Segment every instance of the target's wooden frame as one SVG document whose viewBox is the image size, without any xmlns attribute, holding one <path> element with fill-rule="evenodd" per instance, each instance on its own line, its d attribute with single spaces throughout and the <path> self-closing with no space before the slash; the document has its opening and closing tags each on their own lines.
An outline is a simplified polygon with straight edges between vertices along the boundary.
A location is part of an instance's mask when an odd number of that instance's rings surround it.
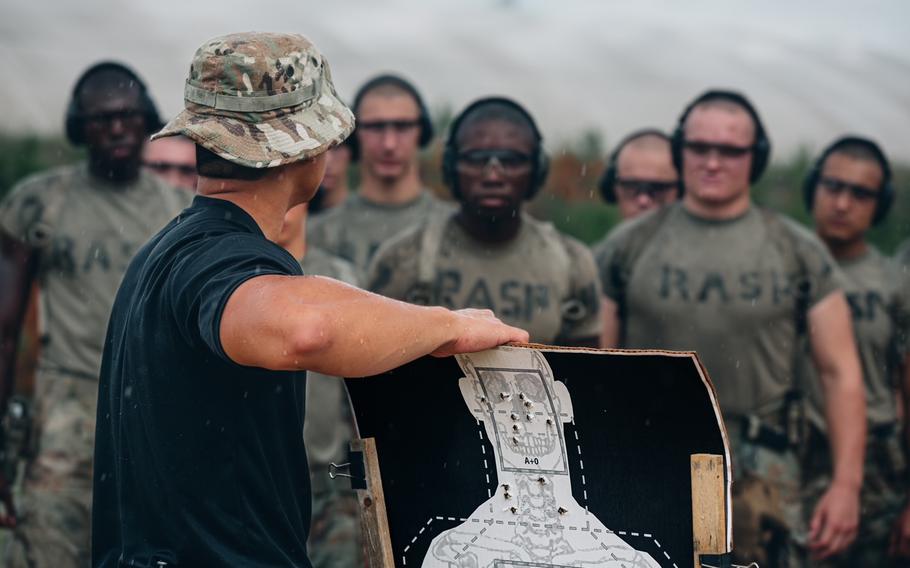
<svg viewBox="0 0 910 568">
<path fill-rule="evenodd" d="M 691 559 L 683 561 L 678 554 L 668 566 L 701 566 L 700 557 L 704 555 L 726 556 L 732 550 L 731 521 L 731 479 L 729 445 L 712 383 L 695 353 L 661 351 L 570 349 L 538 345 L 527 345 L 521 347 L 538 350 L 545 355 L 585 357 L 594 374 L 611 368 L 611 362 L 624 361 L 624 369 L 635 368 L 635 361 L 649 361 L 648 368 L 660 367 L 663 360 L 669 368 L 683 360 L 690 362 L 692 372 L 678 378 L 692 382 L 688 388 L 697 388 L 706 403 L 691 411 L 711 416 L 692 416 L 692 419 L 708 420 L 716 426 L 716 434 L 721 442 L 716 453 L 690 453 L 688 468 L 691 497 Z M 390 527 L 387 498 L 380 469 L 380 456 L 387 441 L 370 436 L 353 441 L 351 448 L 358 475 L 354 475 L 360 509 L 365 551 L 370 568 L 390 568 L 403 565 L 397 559 L 393 541 L 394 527 Z M 371 422 L 364 407 L 378 403 L 375 388 L 363 389 L 368 385 L 376 386 L 381 377 L 348 380 L 358 424 Z M 409 375 L 407 366 L 387 374 L 385 384 L 392 385 L 391 380 Z M 649 394 L 660 408 L 661 389 L 653 389 Z M 605 381 L 630 379 L 609 376 L 608 371 L 599 379 Z M 434 368 L 434 361 L 426 361 L 424 368 Z M 404 408 L 415 401 L 399 400 Z M 648 377 L 636 377 L 636 380 L 648 381 Z M 627 443 L 633 446 L 637 440 L 629 439 Z M 393 467 L 399 467 L 399 459 Z"/>
</svg>

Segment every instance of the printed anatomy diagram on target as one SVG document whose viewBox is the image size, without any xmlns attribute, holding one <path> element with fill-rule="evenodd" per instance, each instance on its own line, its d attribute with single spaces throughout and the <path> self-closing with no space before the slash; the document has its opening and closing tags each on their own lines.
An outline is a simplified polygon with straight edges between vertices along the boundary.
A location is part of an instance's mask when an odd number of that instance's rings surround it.
<svg viewBox="0 0 910 568">
<path fill-rule="evenodd" d="M 589 567 L 656 568 L 660 565 L 649 553 L 637 550 L 606 526 L 573 497 L 564 424 L 573 422 L 572 400 L 564 383 L 556 380 L 546 359 L 537 350 L 501 348 L 493 351 L 458 356 L 457 360 L 465 376 L 459 380 L 459 387 L 468 411 L 481 423 L 493 448 L 498 485 L 491 497 L 478 505 L 472 514 L 460 524 L 436 535 L 422 564 L 423 568 Z"/>
</svg>

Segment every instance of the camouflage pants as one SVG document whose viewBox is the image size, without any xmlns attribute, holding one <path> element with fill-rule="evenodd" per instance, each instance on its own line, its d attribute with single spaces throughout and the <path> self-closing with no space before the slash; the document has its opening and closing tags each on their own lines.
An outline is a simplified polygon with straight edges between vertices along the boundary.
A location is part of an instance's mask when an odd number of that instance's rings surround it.
<svg viewBox="0 0 910 568">
<path fill-rule="evenodd" d="M 793 568 L 805 566 L 805 541 L 807 532 L 800 493 L 800 464 L 796 451 L 779 451 L 745 440 L 739 428 L 728 424 L 733 460 L 734 483 L 733 488 L 733 555 L 734 563 L 746 565 L 755 561 L 763 568 Z"/>
<path fill-rule="evenodd" d="M 334 489 L 314 491 L 311 527 L 308 543 L 308 554 L 314 568 L 355 567 L 363 567 L 365 563 L 362 552 L 361 533 L 358 511 L 358 503 L 355 493 L 349 487 L 345 489 Z"/>
<path fill-rule="evenodd" d="M 19 523 L 13 534 L 2 565 L 11 568 L 82 568 L 90 565 L 91 538 L 92 465 L 98 382 L 54 373 L 42 372 L 36 377 L 33 431 L 35 454 L 27 465 L 19 507 Z"/>
<path fill-rule="evenodd" d="M 867 446 L 863 485 L 861 493 L 861 510 L 860 525 L 857 540 L 847 551 L 835 558 L 811 563 L 815 568 L 843 568 L 856 566 L 885 567 L 910 566 L 908 560 L 896 561 L 887 555 L 892 528 L 904 505 L 906 497 L 906 470 L 899 430 L 893 432 L 882 437 L 870 436 Z M 827 440 L 816 433 L 809 444 L 805 465 L 805 494 L 806 510 L 809 514 L 831 482 L 831 459 Z"/>
</svg>

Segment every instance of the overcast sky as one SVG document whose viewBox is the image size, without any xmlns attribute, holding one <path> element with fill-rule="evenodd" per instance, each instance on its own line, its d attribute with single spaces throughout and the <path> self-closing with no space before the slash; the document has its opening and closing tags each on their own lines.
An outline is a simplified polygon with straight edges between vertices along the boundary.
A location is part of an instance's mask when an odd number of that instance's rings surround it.
<svg viewBox="0 0 910 568">
<path fill-rule="evenodd" d="M 505 94 L 522 101 L 537 116 L 550 146 L 575 137 L 584 129 L 597 129 L 610 144 L 631 130 L 645 126 L 671 127 L 686 101 L 709 86 L 737 87 L 752 96 L 765 120 L 779 156 L 803 144 L 815 149 L 848 130 L 878 138 L 893 157 L 910 161 L 910 4 L 905 0 L 750 1 L 472 0 L 361 0 L 217 2 L 213 0 L 0 0 L 0 108 L 4 109 L 2 128 L 23 131 L 59 132 L 71 86 L 82 69 L 102 57 L 131 63 L 147 81 L 165 116 L 180 110 L 183 80 L 194 49 L 209 37 L 244 30 L 292 31 L 308 35 L 329 58 L 340 94 L 348 100 L 362 80 L 379 71 L 398 71 L 412 78 L 433 108 L 460 107 L 480 95 Z"/>
</svg>

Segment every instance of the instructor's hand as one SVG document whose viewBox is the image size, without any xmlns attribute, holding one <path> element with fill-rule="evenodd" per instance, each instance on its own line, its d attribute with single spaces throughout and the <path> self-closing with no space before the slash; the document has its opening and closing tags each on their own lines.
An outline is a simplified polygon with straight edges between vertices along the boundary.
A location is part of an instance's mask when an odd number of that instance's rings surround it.
<svg viewBox="0 0 910 568">
<path fill-rule="evenodd" d="M 834 482 L 823 495 L 815 509 L 809 528 L 809 548 L 814 558 L 819 560 L 833 556 L 842 552 L 854 541 L 857 535 L 859 519 L 859 489 L 847 485 Z"/>
<path fill-rule="evenodd" d="M 450 325 L 454 327 L 455 334 L 454 339 L 441 346 L 431 354 L 437 357 L 444 357 L 457 354 L 481 351 L 511 342 L 525 343 L 529 341 L 528 332 L 502 323 L 491 310 L 481 309 L 464 309 L 452 312 L 454 317 Z"/>
</svg>

